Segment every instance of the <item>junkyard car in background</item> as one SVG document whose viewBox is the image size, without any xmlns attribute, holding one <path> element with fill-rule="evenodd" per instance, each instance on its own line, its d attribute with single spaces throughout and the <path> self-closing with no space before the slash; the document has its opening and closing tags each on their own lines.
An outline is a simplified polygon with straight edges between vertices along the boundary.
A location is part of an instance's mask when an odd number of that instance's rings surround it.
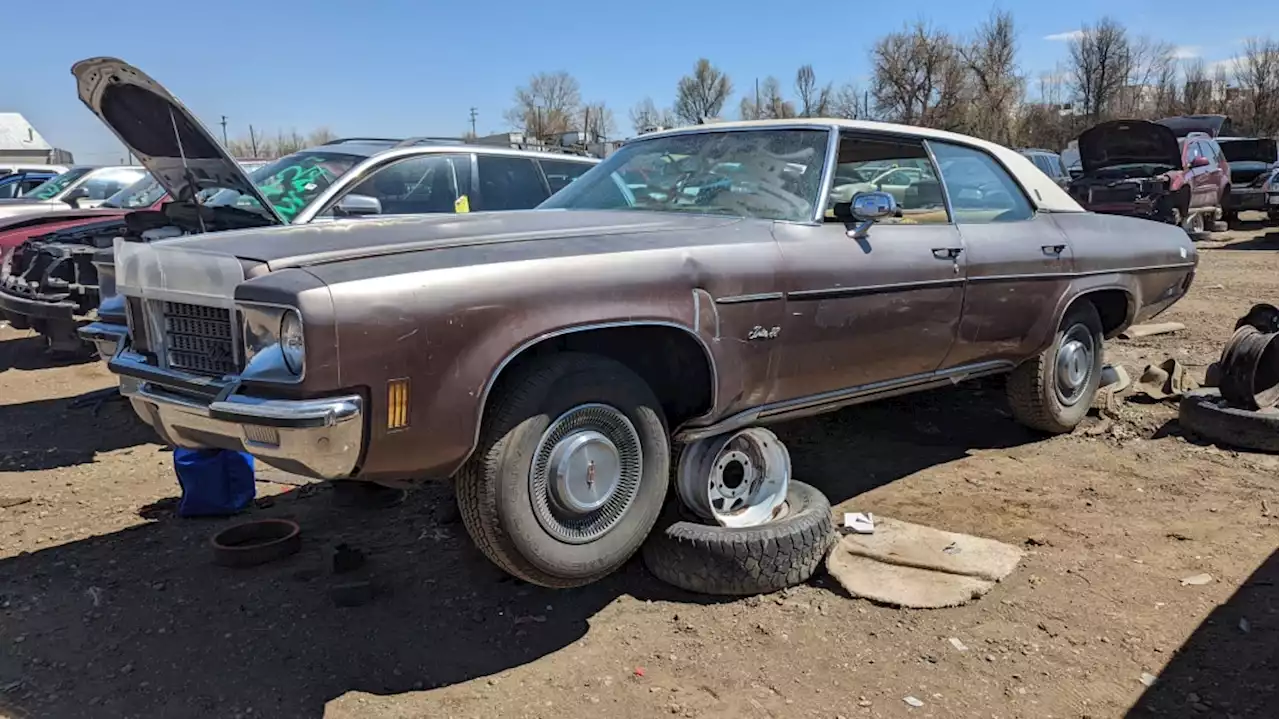
<svg viewBox="0 0 1280 719">
<path fill-rule="evenodd" d="M 138 414 L 175 446 L 242 449 L 281 469 L 317 477 L 378 481 L 454 477 L 464 525 L 486 556 L 511 574 L 548 587 L 585 584 L 611 572 L 635 552 L 654 526 L 668 492 L 672 444 L 696 447 L 760 425 L 988 375 L 1005 374 L 1014 417 L 1043 432 L 1069 432 L 1085 416 L 1100 380 L 1104 339 L 1165 310 L 1185 294 L 1196 268 L 1197 252 L 1184 232 L 1168 225 L 1086 212 L 1043 172 L 1012 150 L 963 135 L 873 122 L 806 119 L 706 125 L 636 137 L 533 211 L 411 217 L 227 232 L 118 246 L 117 286 L 128 307 L 129 336 L 108 367 L 136 384 L 126 390 Z M 679 485 L 727 503 L 754 496 L 757 484 L 742 460 L 677 474 Z M 879 176 L 886 164 L 910 165 L 920 171 L 896 196 L 881 190 L 834 197 L 835 179 Z M 81 93 L 91 105 L 107 103 L 131 81 L 81 73 Z M 150 161 L 157 168 L 177 146 L 155 132 Z M 164 117 L 167 95 L 145 99 Z M 637 173 L 667 157 L 664 171 Z M 200 148 L 196 134 L 181 146 Z"/>
<path fill-rule="evenodd" d="M 91 216 L 77 211 L 75 219 L 61 219 L 66 213 L 44 218 L 42 222 L 31 221 L 11 230 L 0 232 L 0 250 L 15 249 L 0 260 L 0 314 L 16 328 L 35 330 L 44 336 L 51 350 L 73 354 L 84 348 L 84 343 L 76 334 L 78 327 L 95 318 L 99 300 L 99 277 L 93 258 L 103 247 L 109 252 L 115 238 L 126 231 L 126 215 L 135 211 L 157 211 L 170 199 L 162 185 L 147 173 L 142 179 L 108 199 Z M 247 171 L 265 163 L 241 163 Z M 208 190 L 197 199 L 202 201 L 214 191 Z"/>
<path fill-rule="evenodd" d="M 1263 184 L 1262 188 L 1265 194 L 1268 208 L 1268 218 L 1270 222 L 1275 223 L 1278 218 L 1278 211 L 1280 211 L 1280 169 L 1273 169 L 1269 174 Z"/>
<path fill-rule="evenodd" d="M 43 167 L 27 166 L 14 166 L 12 167 L 0 167 L 0 199 L 13 199 L 22 197 L 59 173 L 48 166 Z"/>
<path fill-rule="evenodd" d="M 1019 150 L 1019 154 L 1023 155 L 1059 185 L 1065 187 L 1070 183 L 1071 177 L 1066 168 L 1060 155 L 1049 150 L 1032 148 Z"/>
<path fill-rule="evenodd" d="M 1183 138 L 1193 134 L 1202 134 L 1214 138 L 1235 135 L 1232 120 L 1229 116 L 1220 114 L 1195 114 L 1169 117 L 1158 120 L 1155 122 L 1171 129 L 1177 138 Z"/>
<path fill-rule="evenodd" d="M 116 246 L 190 234 L 257 227 L 357 220 L 379 221 L 391 215 L 499 211 L 532 208 L 599 161 L 585 156 L 464 143 L 460 140 L 436 138 L 385 139 L 353 138 L 337 140 L 281 158 L 247 175 L 206 130 L 164 87 L 136 68 L 114 58 L 94 58 L 73 67 L 82 101 L 122 140 L 177 201 L 165 205 L 163 210 L 132 214 Z M 101 298 L 96 321 L 82 328 L 79 336 L 96 344 L 102 359 L 109 359 L 126 328 L 124 299 L 115 295 L 114 252 L 103 249 L 94 256 Z M 109 104 L 117 108 L 160 107 L 165 121 L 154 126 L 141 122 L 112 125 Z M 182 139 L 181 154 L 168 121 L 172 107 Z M 128 77 L 109 89 L 103 87 L 106 77 Z M 190 200 L 196 193 L 214 194 L 197 205 Z M 198 168 L 194 176 L 186 167 Z"/>
<path fill-rule="evenodd" d="M 1082 173 L 1068 185 L 1069 193 L 1087 209 L 1095 212 L 1134 216 L 1182 226 L 1193 233 L 1204 230 L 1207 222 L 1218 218 L 1229 181 L 1229 172 L 1225 160 L 1215 142 L 1205 133 L 1193 133 L 1180 140 L 1165 125 L 1139 120 L 1120 120 L 1102 123 L 1084 132 L 1078 139 Z"/>
<path fill-rule="evenodd" d="M 12 199 L 0 199 L 0 219 L 43 212 L 93 208 L 100 205 L 113 195 L 141 179 L 146 173 L 145 168 L 134 166 L 112 167 L 74 167 L 50 179 L 18 198 Z"/>
<path fill-rule="evenodd" d="M 1277 141 L 1273 138 L 1219 137 L 1216 141 L 1228 163 L 1230 175 L 1230 189 L 1224 200 L 1223 213 L 1228 222 L 1237 222 L 1241 211 L 1268 211 L 1269 204 L 1264 184 L 1280 160 L 1277 149 Z"/>
</svg>

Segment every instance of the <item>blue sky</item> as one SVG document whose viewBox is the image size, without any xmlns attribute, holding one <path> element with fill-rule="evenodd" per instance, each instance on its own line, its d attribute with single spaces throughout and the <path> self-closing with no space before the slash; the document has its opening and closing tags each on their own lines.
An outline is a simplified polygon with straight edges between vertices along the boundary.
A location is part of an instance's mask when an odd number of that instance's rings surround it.
<svg viewBox="0 0 1280 719">
<path fill-rule="evenodd" d="M 0 73 L 0 111 L 21 111 L 53 145 L 71 150 L 79 163 L 115 163 L 125 154 L 114 138 L 76 98 L 69 69 L 73 61 L 108 54 L 133 63 L 165 85 L 218 134 L 220 115 L 227 115 L 229 136 L 246 135 L 250 123 L 266 132 L 327 126 L 342 136 L 460 135 L 468 126 L 468 109 L 477 107 L 479 132 L 501 131 L 514 89 L 538 71 L 566 70 L 579 79 L 584 101 L 604 101 L 614 112 L 619 130 L 631 133 L 626 111 L 646 94 L 660 104 L 670 104 L 678 78 L 704 55 L 731 75 L 737 96 L 752 86 L 754 78 L 777 75 L 788 88 L 799 64 L 812 63 L 820 82 L 866 81 L 869 46 L 880 36 L 920 17 L 955 33 L 976 28 L 992 6 L 928 0 L 911 3 L 810 5 L 808 17 L 791 13 L 802 6 L 769 0 L 718 2 L 567 3 L 558 11 L 546 4 L 495 0 L 479 3 L 338 2 L 334 0 L 286 3 L 223 0 L 215 3 L 163 3 L 122 12 L 122 4 L 70 0 L 43 13 L 38 3 L 24 2 L 5 10 L 6 19 L 34 23 L 33 32 L 5 33 L 11 61 Z M 1020 38 L 1020 65 L 1031 78 L 1049 72 L 1066 56 L 1066 42 L 1045 38 L 1069 32 L 1109 14 L 1133 32 L 1167 41 L 1210 62 L 1233 57 L 1245 36 L 1277 34 L 1278 7 L 1264 1 L 1216 3 L 1207 14 L 1205 3 L 1182 0 L 1008 2 L 998 5 L 1013 11 Z M 727 106 L 736 113 L 737 97 Z"/>
</svg>

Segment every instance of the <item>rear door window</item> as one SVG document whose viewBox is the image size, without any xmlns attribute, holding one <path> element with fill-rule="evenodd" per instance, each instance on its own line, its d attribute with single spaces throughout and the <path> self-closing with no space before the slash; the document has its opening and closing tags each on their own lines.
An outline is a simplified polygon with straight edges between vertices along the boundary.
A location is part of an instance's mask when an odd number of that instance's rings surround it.
<svg viewBox="0 0 1280 719">
<path fill-rule="evenodd" d="M 937 161 L 952 209 L 954 219 L 957 224 L 972 224 L 1029 220 L 1034 214 L 1034 209 L 1022 190 L 1021 185 L 991 156 L 980 150 L 942 142 L 928 141 Z"/>
<path fill-rule="evenodd" d="M 477 161 L 480 194 L 478 210 L 495 211 L 532 209 L 550 196 L 539 170 L 532 159 L 508 156 L 479 154 Z"/>
<path fill-rule="evenodd" d="M 591 168 L 593 165 L 589 163 L 560 160 L 538 160 L 549 187 L 550 192 L 554 194 Z"/>
</svg>

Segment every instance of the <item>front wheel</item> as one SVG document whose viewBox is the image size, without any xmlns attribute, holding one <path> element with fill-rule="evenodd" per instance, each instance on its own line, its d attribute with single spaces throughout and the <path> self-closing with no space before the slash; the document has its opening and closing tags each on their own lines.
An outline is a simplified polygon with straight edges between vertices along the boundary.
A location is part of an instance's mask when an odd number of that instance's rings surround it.
<svg viewBox="0 0 1280 719">
<path fill-rule="evenodd" d="M 1100 382 L 1103 357 L 1103 330 L 1098 312 L 1092 302 L 1082 301 L 1071 307 L 1064 316 L 1051 346 L 1035 358 L 1022 363 L 1008 376 L 1006 389 L 1014 419 L 1033 429 L 1054 434 L 1070 432 L 1083 420 L 1091 406 Z"/>
<path fill-rule="evenodd" d="M 647 384 L 627 367 L 609 358 L 566 352 L 537 360 L 498 386 L 486 412 L 480 446 L 456 478 L 456 494 L 463 523 L 479 549 L 500 568 L 518 578 L 546 587 L 564 588 L 588 584 L 618 569 L 641 545 L 657 520 L 668 486 L 670 450 L 662 407 Z"/>
</svg>

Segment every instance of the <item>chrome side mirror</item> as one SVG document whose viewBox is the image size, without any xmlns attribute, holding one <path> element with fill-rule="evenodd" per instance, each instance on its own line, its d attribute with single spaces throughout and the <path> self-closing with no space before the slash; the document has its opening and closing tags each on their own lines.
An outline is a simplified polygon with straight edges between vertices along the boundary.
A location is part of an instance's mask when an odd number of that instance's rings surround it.
<svg viewBox="0 0 1280 719">
<path fill-rule="evenodd" d="M 348 194 L 341 199 L 335 207 L 335 215 L 342 217 L 352 217 L 378 215 L 382 213 L 382 207 L 378 198 L 370 196 L 354 194 Z"/>
<path fill-rule="evenodd" d="M 857 192 L 850 201 L 850 212 L 859 223 L 847 234 L 850 238 L 861 240 L 867 237 L 870 228 L 876 221 L 897 215 L 897 206 L 894 197 L 886 191 Z"/>
</svg>

